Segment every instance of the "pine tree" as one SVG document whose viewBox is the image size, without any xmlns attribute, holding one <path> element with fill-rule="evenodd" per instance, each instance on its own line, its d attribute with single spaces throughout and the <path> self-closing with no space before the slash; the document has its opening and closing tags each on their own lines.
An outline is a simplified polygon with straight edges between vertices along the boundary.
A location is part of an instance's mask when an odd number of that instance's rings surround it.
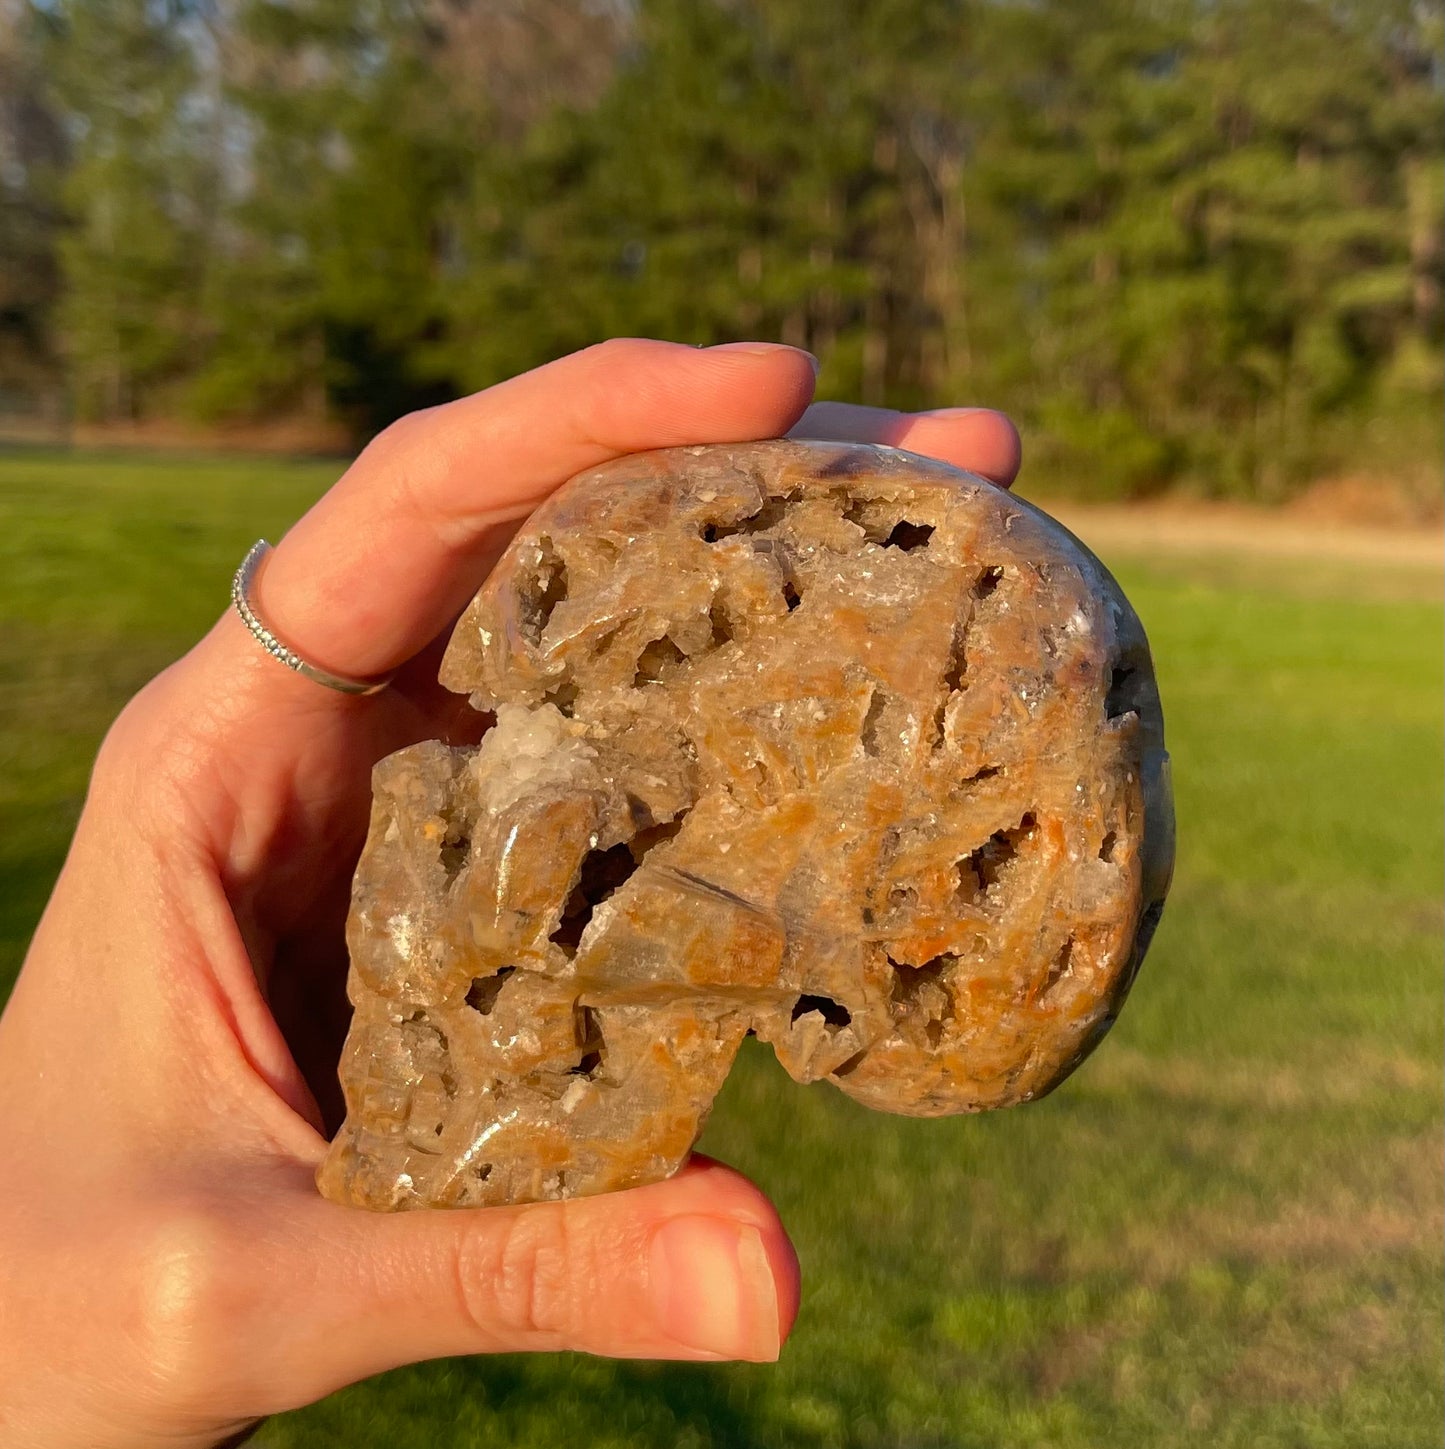
<svg viewBox="0 0 1445 1449">
<path fill-rule="evenodd" d="M 829 386 L 875 401 L 913 402 L 946 390 L 951 370 L 967 369 L 957 260 L 962 229 L 958 203 L 959 131 L 947 112 L 949 65 L 958 63 L 966 6 L 951 1 L 877 0 L 821 9 L 802 0 L 738 4 L 651 0 L 639 7 L 628 56 L 600 104 L 561 111 L 532 130 L 517 154 L 494 157 L 479 186 L 468 246 L 471 265 L 456 298 L 464 333 L 502 316 L 515 324 L 471 364 L 475 382 L 614 332 L 648 332 L 701 343 L 754 334 L 815 347 L 826 359 Z"/>
<path fill-rule="evenodd" d="M 427 31 L 411 5 L 383 0 L 361 7 L 343 0 L 249 0 L 238 7 L 229 37 L 225 94 L 229 124 L 244 146 L 244 166 L 234 185 L 212 263 L 206 306 L 216 334 L 211 358 L 192 388 L 192 404 L 209 414 L 259 414 L 291 408 L 317 419 L 339 414 L 367 432 L 398 412 L 448 395 L 451 385 L 434 367 L 430 348 L 439 328 L 440 213 L 459 166 L 459 146 L 449 133 L 450 97 L 432 81 Z"/>
<path fill-rule="evenodd" d="M 22 0 L 0 0 L 0 407 L 7 392 L 25 400 L 56 391 L 58 364 L 54 322 L 60 287 L 58 244 L 61 219 L 56 190 L 67 152 L 61 121 L 48 95 L 40 59 L 39 19 Z"/>
<path fill-rule="evenodd" d="M 1013 21 L 1041 51 L 1041 66 L 1004 75 L 989 179 L 997 213 L 1022 223 L 1027 242 L 1018 252 L 1027 303 L 1018 320 L 1033 344 L 1015 370 L 1020 401 L 1053 446 L 1053 467 L 1114 480 L 1123 491 L 1158 486 L 1187 473 L 1207 490 L 1276 493 L 1324 463 L 1319 419 L 1364 396 L 1403 341 L 1412 295 L 1419 313 L 1430 311 L 1429 292 L 1410 271 L 1405 159 L 1413 153 L 1420 175 L 1439 175 L 1441 98 L 1411 66 L 1414 6 L 1326 5 L 1310 0 L 1233 0 L 1207 7 L 1110 0 L 1087 11 L 1058 0 Z"/>
<path fill-rule="evenodd" d="M 63 0 L 47 10 L 53 27 L 45 58 L 54 93 L 69 120 L 73 155 L 60 192 L 69 225 L 59 247 L 64 287 L 59 322 L 80 414 L 97 418 L 134 419 L 149 410 L 173 406 L 175 386 L 194 362 L 199 341 L 197 307 L 214 207 L 215 178 L 190 31 L 197 15 L 183 0 Z"/>
<path fill-rule="evenodd" d="M 1445 117 L 1438 77 L 1442 0 L 924 0 L 349 0 L 0 0 L 0 243 L 7 251 L 0 335 L 60 333 L 83 410 L 114 419 L 189 408 L 210 416 L 304 415 L 366 433 L 407 408 L 479 386 L 610 334 L 646 333 L 706 344 L 748 334 L 813 347 L 829 394 L 904 407 L 978 401 L 1010 408 L 1031 432 L 1031 477 L 1129 494 L 1182 481 L 1210 491 L 1276 495 L 1318 471 L 1377 451 L 1382 432 L 1431 447 L 1440 391 Z M 20 13 L 47 35 L 39 64 L 13 41 Z M 61 212 L 44 211 L 44 167 L 62 168 Z M 44 165 L 12 164 L 20 134 Z"/>
</svg>

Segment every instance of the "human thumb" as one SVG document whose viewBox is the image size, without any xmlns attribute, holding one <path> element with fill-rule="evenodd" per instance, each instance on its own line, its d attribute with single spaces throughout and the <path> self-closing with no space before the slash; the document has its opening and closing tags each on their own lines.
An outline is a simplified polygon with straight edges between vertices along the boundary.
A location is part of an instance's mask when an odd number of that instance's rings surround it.
<svg viewBox="0 0 1445 1449">
<path fill-rule="evenodd" d="M 746 1178 L 720 1164 L 698 1158 L 666 1182 L 596 1197 L 514 1207 L 376 1215 L 313 1198 L 301 1212 L 306 1226 L 295 1235 L 295 1261 L 278 1265 L 274 1282 L 285 1303 L 273 1314 L 276 1330 L 265 1356 L 273 1366 L 272 1398 L 302 1404 L 378 1371 L 429 1358 L 478 1353 L 573 1349 L 613 1357 L 707 1361 L 776 1359 L 798 1309 L 799 1280 L 796 1256 L 773 1206 Z"/>
</svg>

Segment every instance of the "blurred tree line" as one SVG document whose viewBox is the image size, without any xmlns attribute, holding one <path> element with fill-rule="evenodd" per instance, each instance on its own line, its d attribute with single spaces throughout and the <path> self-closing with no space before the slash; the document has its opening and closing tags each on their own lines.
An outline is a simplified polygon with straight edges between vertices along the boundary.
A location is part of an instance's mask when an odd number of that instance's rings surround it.
<svg viewBox="0 0 1445 1449">
<path fill-rule="evenodd" d="M 1401 447 L 1435 458 L 1440 403 L 1445 126 L 1442 0 L 528 0 L 0 0 L 0 390 L 62 386 L 79 418 L 342 419 L 359 437 L 402 411 L 475 388 L 610 334 L 649 334 L 702 343 L 747 336 L 781 339 L 819 352 L 828 394 L 905 408 L 976 400 L 1010 408 L 1031 430 L 1031 474 L 1128 494 L 1181 482 L 1211 492 L 1274 497 L 1323 470 L 1369 466 Z"/>
</svg>

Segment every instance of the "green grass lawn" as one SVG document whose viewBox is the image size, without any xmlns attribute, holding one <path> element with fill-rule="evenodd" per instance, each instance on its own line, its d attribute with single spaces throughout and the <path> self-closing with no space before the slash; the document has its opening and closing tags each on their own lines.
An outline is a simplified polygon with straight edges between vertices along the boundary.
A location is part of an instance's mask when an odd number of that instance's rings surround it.
<svg viewBox="0 0 1445 1449">
<path fill-rule="evenodd" d="M 1441 608 L 1429 577 L 1378 579 L 1379 567 L 1111 559 L 1152 634 L 1175 760 L 1181 852 L 1174 896 L 1129 1006 L 1102 1050 L 1049 1100 L 993 1116 L 925 1123 L 868 1113 L 826 1086 L 796 1088 L 762 1049 L 744 1051 L 702 1145 L 752 1175 L 776 1200 L 798 1243 L 806 1283 L 798 1326 L 777 1367 L 693 1368 L 622 1364 L 570 1356 L 450 1361 L 392 1374 L 267 1425 L 260 1446 L 588 1446 L 765 1446 L 1020 1449 L 1208 1445 L 1226 1449 L 1404 1449 L 1439 1445 L 1442 1409 Z M 0 455 L 0 993 L 8 985 L 66 846 L 99 734 L 129 692 L 197 636 L 224 605 L 230 571 L 256 535 L 275 536 L 337 472 L 333 465 L 36 455 Z"/>
</svg>

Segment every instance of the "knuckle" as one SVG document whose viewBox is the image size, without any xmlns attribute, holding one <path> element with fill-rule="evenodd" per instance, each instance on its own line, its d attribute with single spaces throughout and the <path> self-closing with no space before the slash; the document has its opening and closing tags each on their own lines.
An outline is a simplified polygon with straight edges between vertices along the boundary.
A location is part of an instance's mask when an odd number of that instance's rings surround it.
<svg viewBox="0 0 1445 1449">
<path fill-rule="evenodd" d="M 134 773 L 137 762 L 146 757 L 153 727 L 148 708 L 148 700 L 154 681 L 144 687 L 126 703 L 111 723 L 103 737 L 97 753 L 93 774 L 102 781 L 127 777 Z"/>
<path fill-rule="evenodd" d="M 203 765 L 207 745 L 198 730 L 198 716 L 195 710 L 177 710 L 167 699 L 171 670 L 167 670 L 144 686 L 121 710 L 103 738 L 91 773 L 90 799 L 103 805 L 114 805 L 133 828 L 143 831 L 152 826 L 172 829 L 198 769 Z"/>
<path fill-rule="evenodd" d="M 375 471 L 385 474 L 392 502 L 411 522 L 433 532 L 440 542 L 449 547 L 470 542 L 471 525 L 466 501 L 444 483 L 454 469 L 454 428 L 447 420 L 459 416 L 445 405 L 409 413 L 391 423 L 368 444 L 363 454 L 367 472 Z"/>
<path fill-rule="evenodd" d="M 415 443 L 421 429 L 425 411 L 404 414 L 394 419 L 373 436 L 363 451 L 372 454 L 391 454 L 399 450 L 403 450 Z"/>
<path fill-rule="evenodd" d="M 573 360 L 578 363 L 581 384 L 572 390 L 568 403 L 567 421 L 578 440 L 607 454 L 627 450 L 636 444 L 636 427 L 633 416 L 637 408 L 635 388 L 647 390 L 656 370 L 651 365 L 657 357 L 658 344 L 645 338 L 609 338 L 577 353 Z"/>
<path fill-rule="evenodd" d="M 590 1272 L 566 1204 L 555 1204 L 543 1210 L 519 1212 L 500 1238 L 488 1231 L 489 1244 L 472 1243 L 471 1251 L 463 1251 L 460 1273 L 461 1296 L 469 1321 L 482 1337 L 521 1347 L 558 1348 L 572 1344 L 578 1324 L 577 1304 L 588 1296 Z"/>
<path fill-rule="evenodd" d="M 92 771 L 92 793 L 108 797 L 122 792 L 128 796 L 134 795 L 144 781 L 154 778 L 160 732 L 153 703 L 157 682 L 153 680 L 128 701 L 110 725 L 100 744 Z"/>
<path fill-rule="evenodd" d="M 245 1357 L 236 1353 L 238 1334 L 238 1282 L 235 1266 L 239 1259 L 233 1232 L 219 1214 L 207 1208 L 176 1209 L 146 1229 L 132 1246 L 130 1258 L 131 1306 L 128 1337 L 134 1362 L 134 1384 L 141 1397 L 182 1414 L 206 1415 L 227 1408 L 236 1397 L 235 1376 Z"/>
<path fill-rule="evenodd" d="M 436 432 L 438 408 L 426 408 L 407 413 L 395 419 L 374 436 L 363 451 L 363 456 L 389 464 L 394 464 L 421 449 Z"/>
</svg>

